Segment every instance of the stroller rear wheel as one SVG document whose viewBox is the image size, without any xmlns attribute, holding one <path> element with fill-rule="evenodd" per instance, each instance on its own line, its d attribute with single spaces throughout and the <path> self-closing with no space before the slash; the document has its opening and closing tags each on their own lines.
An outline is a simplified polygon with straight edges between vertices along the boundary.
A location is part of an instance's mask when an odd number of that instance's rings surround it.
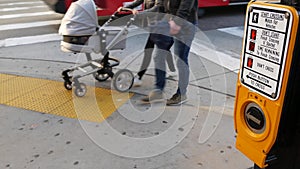
<svg viewBox="0 0 300 169">
<path fill-rule="evenodd" d="M 87 90 L 87 88 L 85 84 L 83 83 L 78 83 L 80 84 L 76 84 L 75 87 L 75 91 L 74 91 L 76 96 L 81 97 L 82 97 L 86 94 Z"/>
<path fill-rule="evenodd" d="M 131 71 L 127 69 L 122 69 L 117 72 L 114 74 L 112 84 L 114 88 L 115 89 L 120 92 L 125 92 L 129 90 L 132 86 L 133 85 L 133 81 L 134 77 Z"/>
<path fill-rule="evenodd" d="M 110 76 L 106 73 L 101 73 L 98 72 L 94 73 L 94 78 L 100 82 L 106 81 Z"/>
</svg>

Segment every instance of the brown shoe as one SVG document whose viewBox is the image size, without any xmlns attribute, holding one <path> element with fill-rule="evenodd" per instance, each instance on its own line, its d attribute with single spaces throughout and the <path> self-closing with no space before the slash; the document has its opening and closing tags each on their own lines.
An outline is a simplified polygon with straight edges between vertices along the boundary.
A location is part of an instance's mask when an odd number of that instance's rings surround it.
<svg viewBox="0 0 300 169">
<path fill-rule="evenodd" d="M 152 102 L 161 102 L 165 100 L 164 97 L 164 95 L 162 91 L 158 89 L 154 89 L 156 90 L 151 91 L 148 96 L 146 96 L 140 100 L 143 102 L 149 103 Z"/>
<path fill-rule="evenodd" d="M 176 94 L 178 93 L 174 94 L 169 100 L 168 98 L 166 105 L 170 106 L 173 105 L 179 105 L 184 103 L 188 101 L 187 97 L 186 95 Z"/>
</svg>

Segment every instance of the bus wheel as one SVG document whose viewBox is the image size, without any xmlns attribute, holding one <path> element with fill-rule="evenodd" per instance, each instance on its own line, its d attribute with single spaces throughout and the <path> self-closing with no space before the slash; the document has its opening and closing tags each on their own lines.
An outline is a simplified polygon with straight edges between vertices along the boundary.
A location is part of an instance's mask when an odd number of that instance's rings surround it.
<svg viewBox="0 0 300 169">
<path fill-rule="evenodd" d="M 198 17 L 200 17 L 204 16 L 205 13 L 205 9 L 199 8 L 198 11 Z"/>
</svg>

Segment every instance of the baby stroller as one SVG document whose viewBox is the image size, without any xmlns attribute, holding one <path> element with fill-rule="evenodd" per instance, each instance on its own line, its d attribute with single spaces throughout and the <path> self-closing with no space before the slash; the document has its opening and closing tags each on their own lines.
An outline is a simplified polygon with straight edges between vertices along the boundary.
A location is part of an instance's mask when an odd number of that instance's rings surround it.
<svg viewBox="0 0 300 169">
<path fill-rule="evenodd" d="M 126 36 L 128 32 L 128 28 L 134 20 L 134 16 L 129 20 L 124 28 L 109 26 L 109 24 L 114 18 L 116 13 L 112 15 L 110 19 L 101 27 L 99 26 L 96 11 L 96 6 L 93 0 L 78 0 L 80 1 L 73 2 L 62 20 L 59 30 L 59 34 L 63 35 L 63 39 L 61 42 L 61 50 L 65 52 L 80 53 L 85 53 L 88 62 L 65 70 L 62 73 L 64 81 L 64 87 L 68 90 L 75 88 L 74 92 L 76 96 L 83 97 L 87 91 L 87 86 L 83 83 L 79 82 L 79 79 L 92 74 L 97 81 L 105 81 L 109 78 L 112 78 L 112 84 L 115 89 L 120 92 L 126 92 L 132 87 L 133 81 L 133 73 L 127 69 L 122 69 L 113 74 L 112 68 L 119 65 L 120 61 L 109 56 L 109 50 L 124 49 L 126 45 Z M 91 53 L 100 53 L 103 55 L 103 59 L 92 60 Z M 74 71 L 80 72 L 78 75 L 72 76 Z"/>
</svg>

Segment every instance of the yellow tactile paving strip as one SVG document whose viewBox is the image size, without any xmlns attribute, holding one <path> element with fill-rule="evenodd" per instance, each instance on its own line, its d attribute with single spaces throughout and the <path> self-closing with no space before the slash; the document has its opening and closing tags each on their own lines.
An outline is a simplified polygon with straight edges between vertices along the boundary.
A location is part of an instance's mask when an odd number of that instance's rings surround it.
<svg viewBox="0 0 300 169">
<path fill-rule="evenodd" d="M 3 74 L 0 74 L 0 104 L 16 107 L 39 112 L 44 113 L 73 118 L 95 122 L 100 122 L 111 115 L 114 112 L 132 96 L 132 93 L 122 93 L 112 90 L 100 88 L 96 88 L 88 86 L 88 92 L 84 97 L 80 98 L 76 97 L 71 90 L 69 91 L 64 88 L 63 82 L 27 77 Z"/>
</svg>

